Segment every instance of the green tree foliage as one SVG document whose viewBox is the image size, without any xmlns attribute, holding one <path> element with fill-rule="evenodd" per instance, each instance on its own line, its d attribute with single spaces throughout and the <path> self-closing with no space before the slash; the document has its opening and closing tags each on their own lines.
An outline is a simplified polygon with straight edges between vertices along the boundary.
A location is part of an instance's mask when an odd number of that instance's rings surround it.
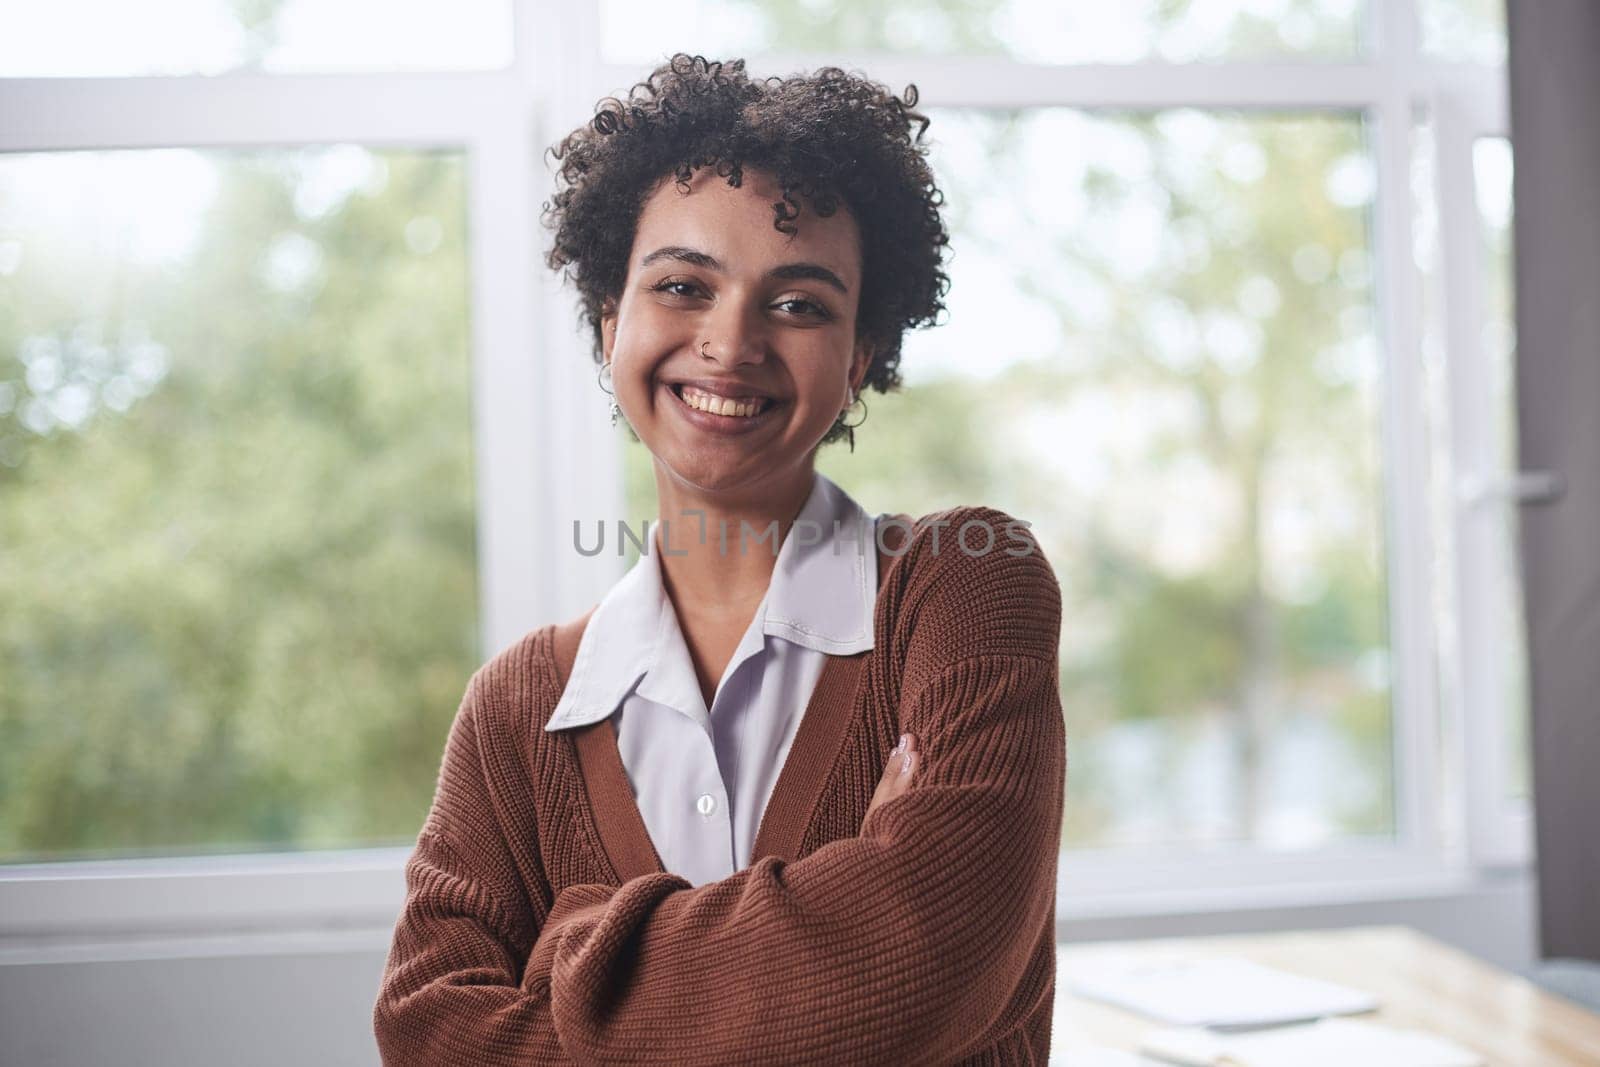
<svg viewBox="0 0 1600 1067">
<path fill-rule="evenodd" d="M 88 227 L 17 226 L 22 259 L 0 289 L 0 379 L 8 399 L 0 443 L 0 856 L 27 857 L 409 841 L 426 810 L 447 725 L 478 656 L 462 173 L 456 156 L 335 150 L 209 154 L 216 190 L 182 256 L 152 263 Z M 42 161 L 23 156 L 3 163 L 15 190 Z M 355 189 L 326 188 L 350 168 L 365 175 Z"/>
</svg>

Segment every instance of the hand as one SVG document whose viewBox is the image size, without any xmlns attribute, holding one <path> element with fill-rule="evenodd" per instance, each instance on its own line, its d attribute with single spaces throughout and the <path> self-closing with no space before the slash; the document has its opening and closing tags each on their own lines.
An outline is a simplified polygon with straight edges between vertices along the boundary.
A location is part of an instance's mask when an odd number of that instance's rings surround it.
<svg viewBox="0 0 1600 1067">
<path fill-rule="evenodd" d="M 914 736 L 908 733 L 902 735 L 899 744 L 891 752 L 882 775 L 867 809 L 867 816 L 877 807 L 901 795 L 909 790 L 913 776 L 919 762 L 919 754 L 916 750 Z"/>
</svg>

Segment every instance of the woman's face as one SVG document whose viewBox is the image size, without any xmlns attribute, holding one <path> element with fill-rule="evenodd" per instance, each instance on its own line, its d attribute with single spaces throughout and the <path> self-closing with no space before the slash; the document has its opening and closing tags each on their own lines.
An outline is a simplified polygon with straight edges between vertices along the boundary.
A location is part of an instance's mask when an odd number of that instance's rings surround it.
<svg viewBox="0 0 1600 1067">
<path fill-rule="evenodd" d="M 764 483 L 796 484 L 796 473 L 810 470 L 813 450 L 848 403 L 870 362 L 870 349 L 854 340 L 861 281 L 861 252 L 858 225 L 846 208 L 822 219 L 805 203 L 793 237 L 775 230 L 773 205 L 781 191 L 771 174 L 747 170 L 739 189 L 704 167 L 697 171 L 686 195 L 669 178 L 658 185 L 641 209 L 621 300 L 602 320 L 603 354 L 611 366 L 616 402 L 662 473 L 705 492 L 742 496 Z"/>
</svg>

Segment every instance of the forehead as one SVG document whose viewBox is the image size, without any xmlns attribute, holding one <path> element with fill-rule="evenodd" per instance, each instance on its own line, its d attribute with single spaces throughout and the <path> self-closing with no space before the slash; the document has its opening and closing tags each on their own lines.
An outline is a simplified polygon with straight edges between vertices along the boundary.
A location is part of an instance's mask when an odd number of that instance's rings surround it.
<svg viewBox="0 0 1600 1067">
<path fill-rule="evenodd" d="M 796 195 L 801 213 L 793 222 L 799 232 L 791 235 L 776 230 L 773 204 L 781 199 L 781 189 L 772 174 L 746 169 L 740 188 L 733 188 L 710 167 L 696 170 L 686 195 L 668 175 L 647 197 L 637 222 L 630 272 L 651 249 L 672 245 L 691 247 L 721 260 L 733 272 L 762 269 L 770 265 L 804 259 L 828 267 L 848 282 L 858 280 L 861 260 L 860 234 L 856 221 L 844 204 L 830 217 L 817 216 L 810 203 Z"/>
</svg>

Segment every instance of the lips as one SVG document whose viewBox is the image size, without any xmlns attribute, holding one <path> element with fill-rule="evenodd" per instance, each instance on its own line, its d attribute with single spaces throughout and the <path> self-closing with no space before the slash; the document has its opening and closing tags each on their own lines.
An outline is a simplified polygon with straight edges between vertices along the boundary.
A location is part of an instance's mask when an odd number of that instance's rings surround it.
<svg viewBox="0 0 1600 1067">
<path fill-rule="evenodd" d="M 726 417 L 747 418 L 758 414 L 771 404 L 770 399 L 757 396 L 734 398 L 703 390 L 693 385 L 683 384 L 676 388 L 676 393 L 686 405 L 697 410 Z"/>
<path fill-rule="evenodd" d="M 784 404 L 774 398 L 753 392 L 747 388 L 737 390 L 726 386 L 716 394 L 701 390 L 692 383 L 663 383 L 662 387 L 670 396 L 669 404 L 686 422 L 700 430 L 723 436 L 743 434 L 769 424 Z M 735 399 L 723 394 L 737 391 L 743 395 Z"/>
</svg>

